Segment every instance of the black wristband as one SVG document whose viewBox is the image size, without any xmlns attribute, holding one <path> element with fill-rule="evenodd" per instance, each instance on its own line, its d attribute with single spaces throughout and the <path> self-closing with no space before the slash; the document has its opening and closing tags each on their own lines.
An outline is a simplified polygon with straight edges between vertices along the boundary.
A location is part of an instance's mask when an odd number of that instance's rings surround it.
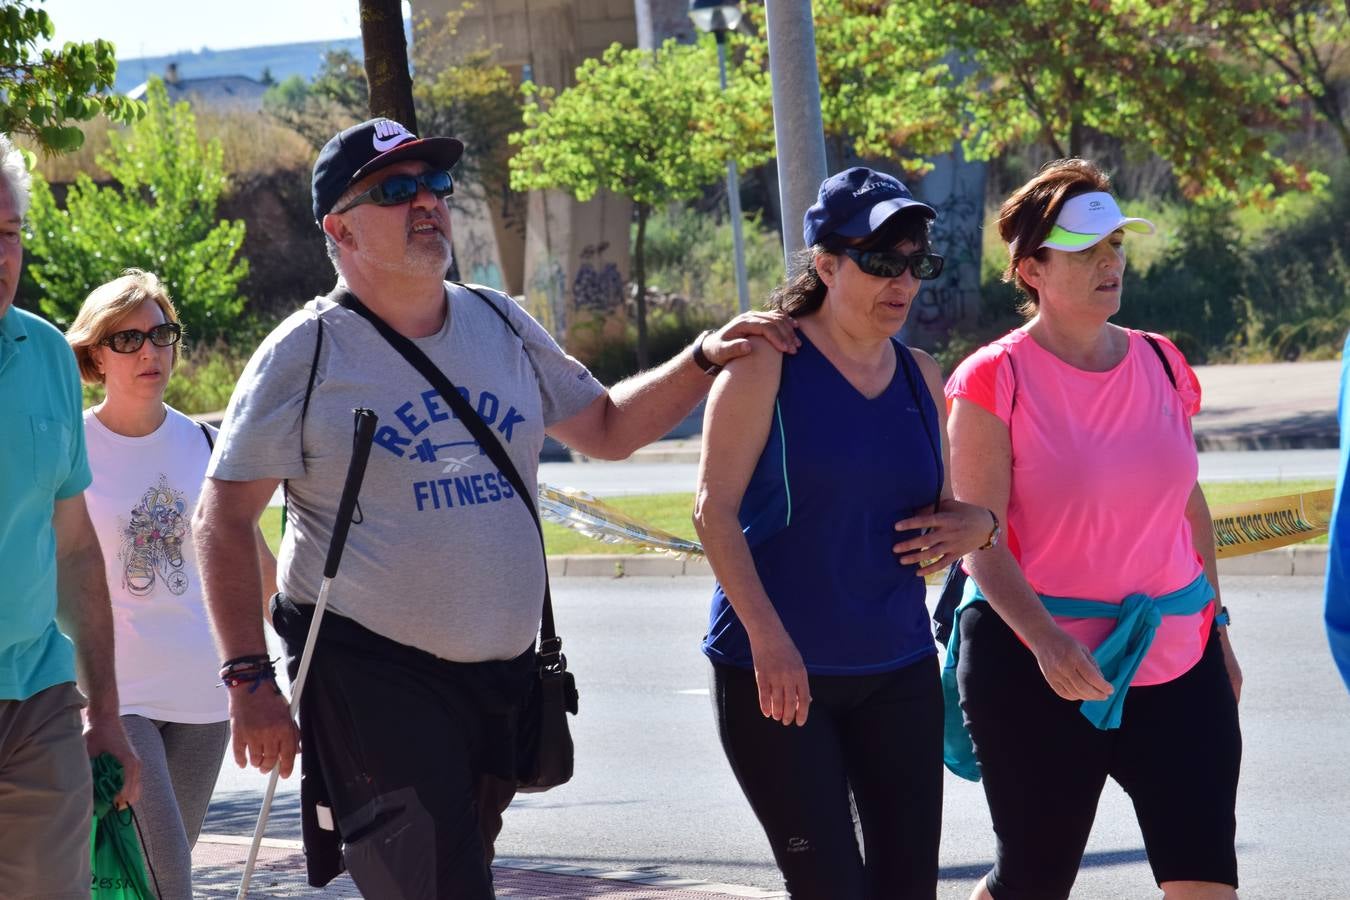
<svg viewBox="0 0 1350 900">
<path fill-rule="evenodd" d="M 267 663 L 272 661 L 266 653 L 262 654 L 255 654 L 240 656 L 224 661 L 221 665 L 221 669 L 227 669 L 234 665 L 248 663 Z"/>
<path fill-rule="evenodd" d="M 713 332 L 704 330 L 696 339 L 692 347 L 692 357 L 695 365 L 709 375 L 714 376 L 722 370 L 723 366 L 712 363 L 703 352 L 703 341 Z"/>
</svg>

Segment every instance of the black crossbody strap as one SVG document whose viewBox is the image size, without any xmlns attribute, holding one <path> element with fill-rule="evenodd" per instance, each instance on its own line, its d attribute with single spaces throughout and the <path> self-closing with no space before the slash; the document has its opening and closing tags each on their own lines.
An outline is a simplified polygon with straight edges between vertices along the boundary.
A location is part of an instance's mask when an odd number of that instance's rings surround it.
<svg viewBox="0 0 1350 900">
<path fill-rule="evenodd" d="M 493 311 L 516 336 L 520 338 L 520 333 L 516 326 L 512 323 L 506 313 L 482 292 L 471 286 L 461 282 L 449 282 L 474 294 L 493 310 Z"/>
<path fill-rule="evenodd" d="M 935 438 L 934 433 L 925 416 L 923 404 L 911 367 L 917 368 L 917 363 L 907 347 L 895 341 L 897 364 L 904 372 L 908 386 L 935 460 L 935 465 L 939 476 L 937 492 L 933 506 L 933 513 L 939 512 L 944 477 L 940 440 Z M 927 387 L 925 382 L 925 392 Z"/>
<path fill-rule="evenodd" d="M 316 339 L 301 412 L 300 422 L 301 442 L 303 447 L 303 432 L 308 408 L 314 388 L 323 340 L 322 318 L 316 309 L 314 318 L 316 326 Z M 283 503 L 281 521 L 281 531 L 284 535 L 289 515 L 289 492 L 288 479 L 282 479 Z"/>
<path fill-rule="evenodd" d="M 1141 330 L 1138 332 L 1148 343 L 1159 359 L 1168 378 L 1174 389 L 1177 388 L 1176 378 L 1172 368 L 1165 354 L 1157 340 L 1151 335 Z"/>
<path fill-rule="evenodd" d="M 450 380 L 410 339 L 397 332 L 361 302 L 354 294 L 340 286 L 330 295 L 331 299 L 367 320 L 387 342 L 435 388 L 502 474 L 506 476 L 529 511 L 537 529 L 542 553 L 544 549 L 542 526 L 531 493 L 501 442 Z M 541 652 L 549 652 L 557 637 L 551 601 L 551 594 L 545 558 L 545 583 L 541 635 Z"/>
</svg>

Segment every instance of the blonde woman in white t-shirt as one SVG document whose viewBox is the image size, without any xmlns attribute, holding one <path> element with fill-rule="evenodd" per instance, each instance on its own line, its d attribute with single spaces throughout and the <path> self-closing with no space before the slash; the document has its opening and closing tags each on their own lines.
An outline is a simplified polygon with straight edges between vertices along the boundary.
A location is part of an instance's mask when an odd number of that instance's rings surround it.
<svg viewBox="0 0 1350 900">
<path fill-rule="evenodd" d="M 88 296 L 67 335 L 85 383 L 102 383 L 106 399 L 84 412 L 88 456 L 94 480 L 85 497 L 102 548 L 114 616 L 116 667 L 123 725 L 143 765 L 141 798 L 135 808 L 151 882 L 162 900 L 191 900 L 191 853 L 206 813 L 228 739 L 227 696 L 218 686 L 218 669 L 189 528 L 216 435 L 162 402 L 177 357 L 182 330 L 172 302 L 155 274 L 129 268 L 122 276 L 98 287 Z M 273 590 L 275 563 L 259 532 L 257 542 L 266 584 L 258 587 L 263 598 Z"/>
</svg>

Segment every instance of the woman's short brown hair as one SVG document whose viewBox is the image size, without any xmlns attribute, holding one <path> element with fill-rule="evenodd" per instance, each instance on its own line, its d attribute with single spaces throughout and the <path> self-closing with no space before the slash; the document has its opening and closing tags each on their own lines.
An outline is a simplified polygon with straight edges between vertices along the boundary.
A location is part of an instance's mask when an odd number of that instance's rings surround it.
<svg viewBox="0 0 1350 900">
<path fill-rule="evenodd" d="M 155 274 L 134 268 L 127 268 L 120 277 L 99 286 L 88 295 L 65 337 L 76 355 L 81 378 L 87 384 L 103 383 L 104 377 L 96 366 L 92 350 L 111 334 L 118 330 L 117 326 L 133 311 L 147 300 L 155 302 L 163 312 L 166 322 L 178 324 L 179 318 L 172 301 Z M 180 344 L 174 344 L 171 364 L 176 364 Z"/>
<path fill-rule="evenodd" d="M 1045 251 L 1040 246 L 1047 238 L 1065 202 L 1081 194 L 1093 192 L 1111 192 L 1110 179 L 1095 163 L 1083 159 L 1071 158 L 1050 161 L 1029 181 L 1013 193 L 1001 206 L 997 221 L 1000 236 L 1009 247 L 1009 261 L 1002 275 L 1004 283 L 1014 283 L 1026 299 L 1019 309 L 1026 316 L 1035 315 L 1040 300 L 1036 290 L 1022 280 L 1017 270 L 1019 262 L 1025 258 L 1045 259 Z"/>
</svg>

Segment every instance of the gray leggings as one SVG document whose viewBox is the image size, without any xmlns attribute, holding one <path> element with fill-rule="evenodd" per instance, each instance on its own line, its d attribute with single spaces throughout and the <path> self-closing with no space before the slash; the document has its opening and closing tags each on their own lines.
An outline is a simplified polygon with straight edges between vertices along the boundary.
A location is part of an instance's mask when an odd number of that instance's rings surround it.
<svg viewBox="0 0 1350 900">
<path fill-rule="evenodd" d="M 141 797 L 134 808 L 153 888 L 158 887 L 160 900 L 192 900 L 191 871 L 191 852 L 199 834 L 220 769 L 229 735 L 229 723 L 190 724 L 159 721 L 135 715 L 125 715 L 121 719 L 130 742 L 141 760 Z"/>
</svg>

